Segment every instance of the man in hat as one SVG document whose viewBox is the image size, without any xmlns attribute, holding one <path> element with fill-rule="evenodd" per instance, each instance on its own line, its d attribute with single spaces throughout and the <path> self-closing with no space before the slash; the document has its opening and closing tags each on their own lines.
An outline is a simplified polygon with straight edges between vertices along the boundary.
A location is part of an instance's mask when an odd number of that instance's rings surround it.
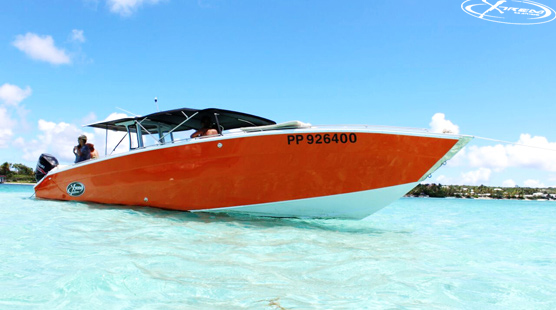
<svg viewBox="0 0 556 310">
<path fill-rule="evenodd" d="M 87 137 L 84 135 L 82 135 L 78 137 L 78 141 L 79 145 L 75 146 L 73 150 L 73 151 L 76 156 L 75 163 L 76 163 L 87 160 L 91 158 L 91 151 L 89 147 L 86 142 L 87 142 Z"/>
</svg>

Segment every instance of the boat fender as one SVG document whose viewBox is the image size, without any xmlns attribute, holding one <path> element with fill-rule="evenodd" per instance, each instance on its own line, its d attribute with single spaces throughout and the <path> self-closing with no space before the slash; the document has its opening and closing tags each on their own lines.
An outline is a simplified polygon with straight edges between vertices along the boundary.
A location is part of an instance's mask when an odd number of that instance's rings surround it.
<svg viewBox="0 0 556 310">
<path fill-rule="evenodd" d="M 59 165 L 58 160 L 53 156 L 49 154 L 44 153 L 40 155 L 35 171 L 35 178 L 38 183 L 47 173 Z"/>
</svg>

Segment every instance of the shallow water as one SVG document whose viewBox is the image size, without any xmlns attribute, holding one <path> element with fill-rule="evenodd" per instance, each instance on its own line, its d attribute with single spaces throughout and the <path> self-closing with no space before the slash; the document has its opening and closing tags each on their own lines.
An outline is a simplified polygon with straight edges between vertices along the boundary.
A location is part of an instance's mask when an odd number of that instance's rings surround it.
<svg viewBox="0 0 556 310">
<path fill-rule="evenodd" d="M 94 204 L 38 200 L 30 197 L 33 191 L 31 186 L 0 185 L 0 309 L 194 309 L 556 309 L 556 202 L 404 198 L 363 221 L 283 219 L 185 213 L 146 208 L 127 208 Z"/>
</svg>

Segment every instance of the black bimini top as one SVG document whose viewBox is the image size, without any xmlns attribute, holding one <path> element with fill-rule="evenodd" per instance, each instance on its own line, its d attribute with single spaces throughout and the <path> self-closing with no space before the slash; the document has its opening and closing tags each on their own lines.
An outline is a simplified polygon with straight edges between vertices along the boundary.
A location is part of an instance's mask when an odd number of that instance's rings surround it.
<svg viewBox="0 0 556 310">
<path fill-rule="evenodd" d="M 91 127 L 117 131 L 127 131 L 127 125 L 136 122 L 140 123 L 143 128 L 149 130 L 155 126 L 165 125 L 175 131 L 197 130 L 202 128 L 202 120 L 208 117 L 213 125 L 219 125 L 220 130 L 227 130 L 244 127 L 249 127 L 271 125 L 276 124 L 274 121 L 257 116 L 239 112 L 213 108 L 203 109 L 198 109 L 183 108 L 178 109 L 154 113 L 144 116 L 131 117 L 95 123 L 86 126 Z"/>
</svg>

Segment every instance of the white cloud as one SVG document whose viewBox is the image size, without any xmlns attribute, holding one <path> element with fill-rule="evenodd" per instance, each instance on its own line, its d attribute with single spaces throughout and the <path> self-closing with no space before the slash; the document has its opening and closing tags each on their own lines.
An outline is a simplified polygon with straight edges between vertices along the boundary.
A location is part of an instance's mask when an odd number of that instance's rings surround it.
<svg viewBox="0 0 556 310">
<path fill-rule="evenodd" d="M 117 119 L 130 117 L 128 115 L 124 113 L 115 112 L 111 114 L 102 121 L 106 121 L 115 120 Z"/>
<path fill-rule="evenodd" d="M 33 59 L 48 62 L 55 65 L 66 64 L 70 64 L 71 60 L 64 50 L 56 47 L 53 38 L 50 36 L 42 36 L 32 33 L 28 33 L 24 35 L 17 35 L 15 40 L 12 44 Z"/>
<path fill-rule="evenodd" d="M 444 184 L 453 184 L 453 178 L 451 178 L 445 175 L 438 175 L 435 179 L 435 183 Z"/>
<path fill-rule="evenodd" d="M 107 4 L 111 12 L 119 14 L 122 16 L 129 16 L 133 14 L 136 10 L 144 4 L 156 4 L 162 1 L 160 0 L 107 0 Z"/>
<path fill-rule="evenodd" d="M 436 181 L 441 183 L 441 182 L 446 180 L 448 178 L 444 175 L 438 175 L 440 176 L 436 177 Z"/>
<path fill-rule="evenodd" d="M 105 154 L 106 151 L 109 155 L 114 150 L 114 153 L 121 153 L 129 150 L 129 138 L 122 139 L 126 134 L 122 132 L 117 132 L 109 131 L 106 139 L 106 130 L 98 128 L 94 128 L 94 132 L 96 136 L 105 138 L 100 141 L 96 141 L 95 146 L 101 156 Z M 106 121 L 123 118 L 129 117 L 128 115 L 121 113 L 116 112 L 109 115 L 104 121 Z M 121 142 L 118 146 L 118 144 L 121 140 Z M 117 146 L 115 150 L 113 149 Z M 103 141 L 107 140 L 107 142 Z"/>
<path fill-rule="evenodd" d="M 457 167 L 466 164 L 467 160 L 467 147 L 465 147 L 459 151 L 456 155 L 449 160 L 447 162 L 447 166 L 452 167 Z"/>
<path fill-rule="evenodd" d="M 528 134 L 522 134 L 517 144 L 527 145 L 525 146 L 518 145 L 508 146 L 508 152 L 513 162 L 516 166 L 539 169 L 556 172 L 556 142 L 549 142 L 546 137 L 538 136 L 532 136 Z"/>
<path fill-rule="evenodd" d="M 9 114 L 7 109 L 4 107 L 0 106 L 0 148 L 4 148 L 8 146 L 11 138 L 12 138 L 13 134 L 13 129 L 16 123 L 11 118 Z"/>
<path fill-rule="evenodd" d="M 81 43 L 85 42 L 84 32 L 83 30 L 73 29 L 72 32 L 71 36 L 71 40 L 77 42 Z"/>
<path fill-rule="evenodd" d="M 468 185 L 479 185 L 488 181 L 489 181 L 491 173 L 491 169 L 485 168 L 480 168 L 477 170 L 464 173 L 461 174 L 463 184 Z"/>
<path fill-rule="evenodd" d="M 546 187 L 545 184 L 538 180 L 529 179 L 523 182 L 525 187 L 538 188 L 542 188 Z"/>
<path fill-rule="evenodd" d="M 27 161 L 35 162 L 42 153 L 48 153 L 54 156 L 62 163 L 68 164 L 74 162 L 75 156 L 73 153 L 73 148 L 77 143 L 77 137 L 84 134 L 88 137 L 88 143 L 93 143 L 101 156 L 105 155 L 106 135 L 106 131 L 103 129 L 94 128 L 92 132 L 86 132 L 79 126 L 63 122 L 57 123 L 41 119 L 37 122 L 38 133 L 37 138 L 27 141 L 20 137 L 14 140 L 13 146 L 23 151 L 23 159 Z M 109 132 L 108 139 L 108 154 L 126 134 L 122 132 Z M 119 153 L 129 150 L 129 140 L 125 138 L 114 153 Z M 104 120 L 109 120 L 128 117 L 126 114 L 118 113 L 113 113 Z M 91 113 L 82 118 L 89 123 L 96 121 L 94 114 Z M 2 111 L 0 108 L 0 121 L 2 121 Z M 0 143 L 2 143 L 2 135 L 0 134 Z M 0 133 L 2 132 L 2 127 L 0 122 Z M 14 135 L 10 131 L 9 136 Z"/>
<path fill-rule="evenodd" d="M 22 101 L 26 98 L 31 95 L 32 91 L 30 87 L 28 86 L 24 89 L 12 84 L 4 83 L 0 88 L 0 99 L 7 105 L 16 106 Z"/>
<path fill-rule="evenodd" d="M 512 179 L 508 179 L 504 181 L 503 180 L 502 186 L 505 187 L 515 187 L 517 185 L 515 181 Z"/>
<path fill-rule="evenodd" d="M 75 159 L 73 152 L 73 148 L 77 143 L 77 137 L 82 134 L 84 134 L 81 129 L 74 125 L 63 122 L 58 123 L 50 122 L 41 119 L 38 122 L 38 128 L 41 133 L 38 136 L 39 140 L 44 147 L 46 147 L 47 151 L 59 159 L 73 162 Z M 33 154 L 35 158 L 38 158 L 37 154 Z M 91 135 L 85 133 L 90 138 Z"/>
<path fill-rule="evenodd" d="M 510 164 L 507 151 L 506 146 L 500 145 L 480 147 L 474 146 L 469 146 L 467 154 L 467 158 L 471 167 L 486 167 L 491 168 L 497 171 L 500 171 L 508 167 Z"/>
<path fill-rule="evenodd" d="M 517 143 L 504 145 L 500 144 L 482 147 L 472 146 L 468 148 L 467 157 L 470 166 L 475 167 L 485 167 L 500 171 L 510 167 L 529 168 L 542 170 L 556 172 L 556 143 L 548 141 L 545 137 L 537 136 L 532 136 L 528 134 L 522 134 Z"/>
<path fill-rule="evenodd" d="M 93 123 L 97 121 L 97 118 L 95 113 L 93 112 L 91 112 L 88 114 L 83 118 L 82 118 L 80 122 L 85 125 Z"/>
<path fill-rule="evenodd" d="M 77 143 L 77 137 L 82 134 L 86 134 L 89 139 L 94 139 L 94 134 L 84 132 L 75 125 L 63 122 L 57 123 L 46 121 L 42 119 L 38 121 L 38 129 L 40 133 L 38 134 L 37 138 L 30 141 L 26 141 L 21 137 L 14 140 L 14 146 L 15 146 L 23 150 L 23 159 L 29 161 L 36 161 L 42 153 L 49 153 L 56 157 L 60 162 L 73 163 L 75 159 L 75 155 L 73 153 L 73 148 Z"/>
<path fill-rule="evenodd" d="M 45 152 L 46 148 L 42 148 L 37 139 L 30 142 L 26 141 L 23 137 L 19 137 L 13 140 L 13 146 L 19 149 L 23 152 L 22 158 L 27 161 L 32 162 L 36 162 L 41 153 Z"/>
<path fill-rule="evenodd" d="M 459 134 L 459 126 L 458 126 L 454 124 L 450 121 L 446 119 L 445 118 L 445 114 L 441 113 L 437 113 L 432 117 L 432 121 L 429 124 L 431 128 L 431 131 L 437 133 L 446 133 Z"/>
<path fill-rule="evenodd" d="M 26 98 L 31 95 L 31 88 L 27 86 L 24 90 L 15 85 L 4 83 L 0 88 L 0 148 L 4 148 L 8 147 L 14 134 L 13 129 L 17 126 L 17 121 L 12 117 L 13 112 L 18 113 L 23 122 L 19 127 L 25 126 L 24 118 L 27 111 L 23 108 L 17 105 Z"/>
</svg>

